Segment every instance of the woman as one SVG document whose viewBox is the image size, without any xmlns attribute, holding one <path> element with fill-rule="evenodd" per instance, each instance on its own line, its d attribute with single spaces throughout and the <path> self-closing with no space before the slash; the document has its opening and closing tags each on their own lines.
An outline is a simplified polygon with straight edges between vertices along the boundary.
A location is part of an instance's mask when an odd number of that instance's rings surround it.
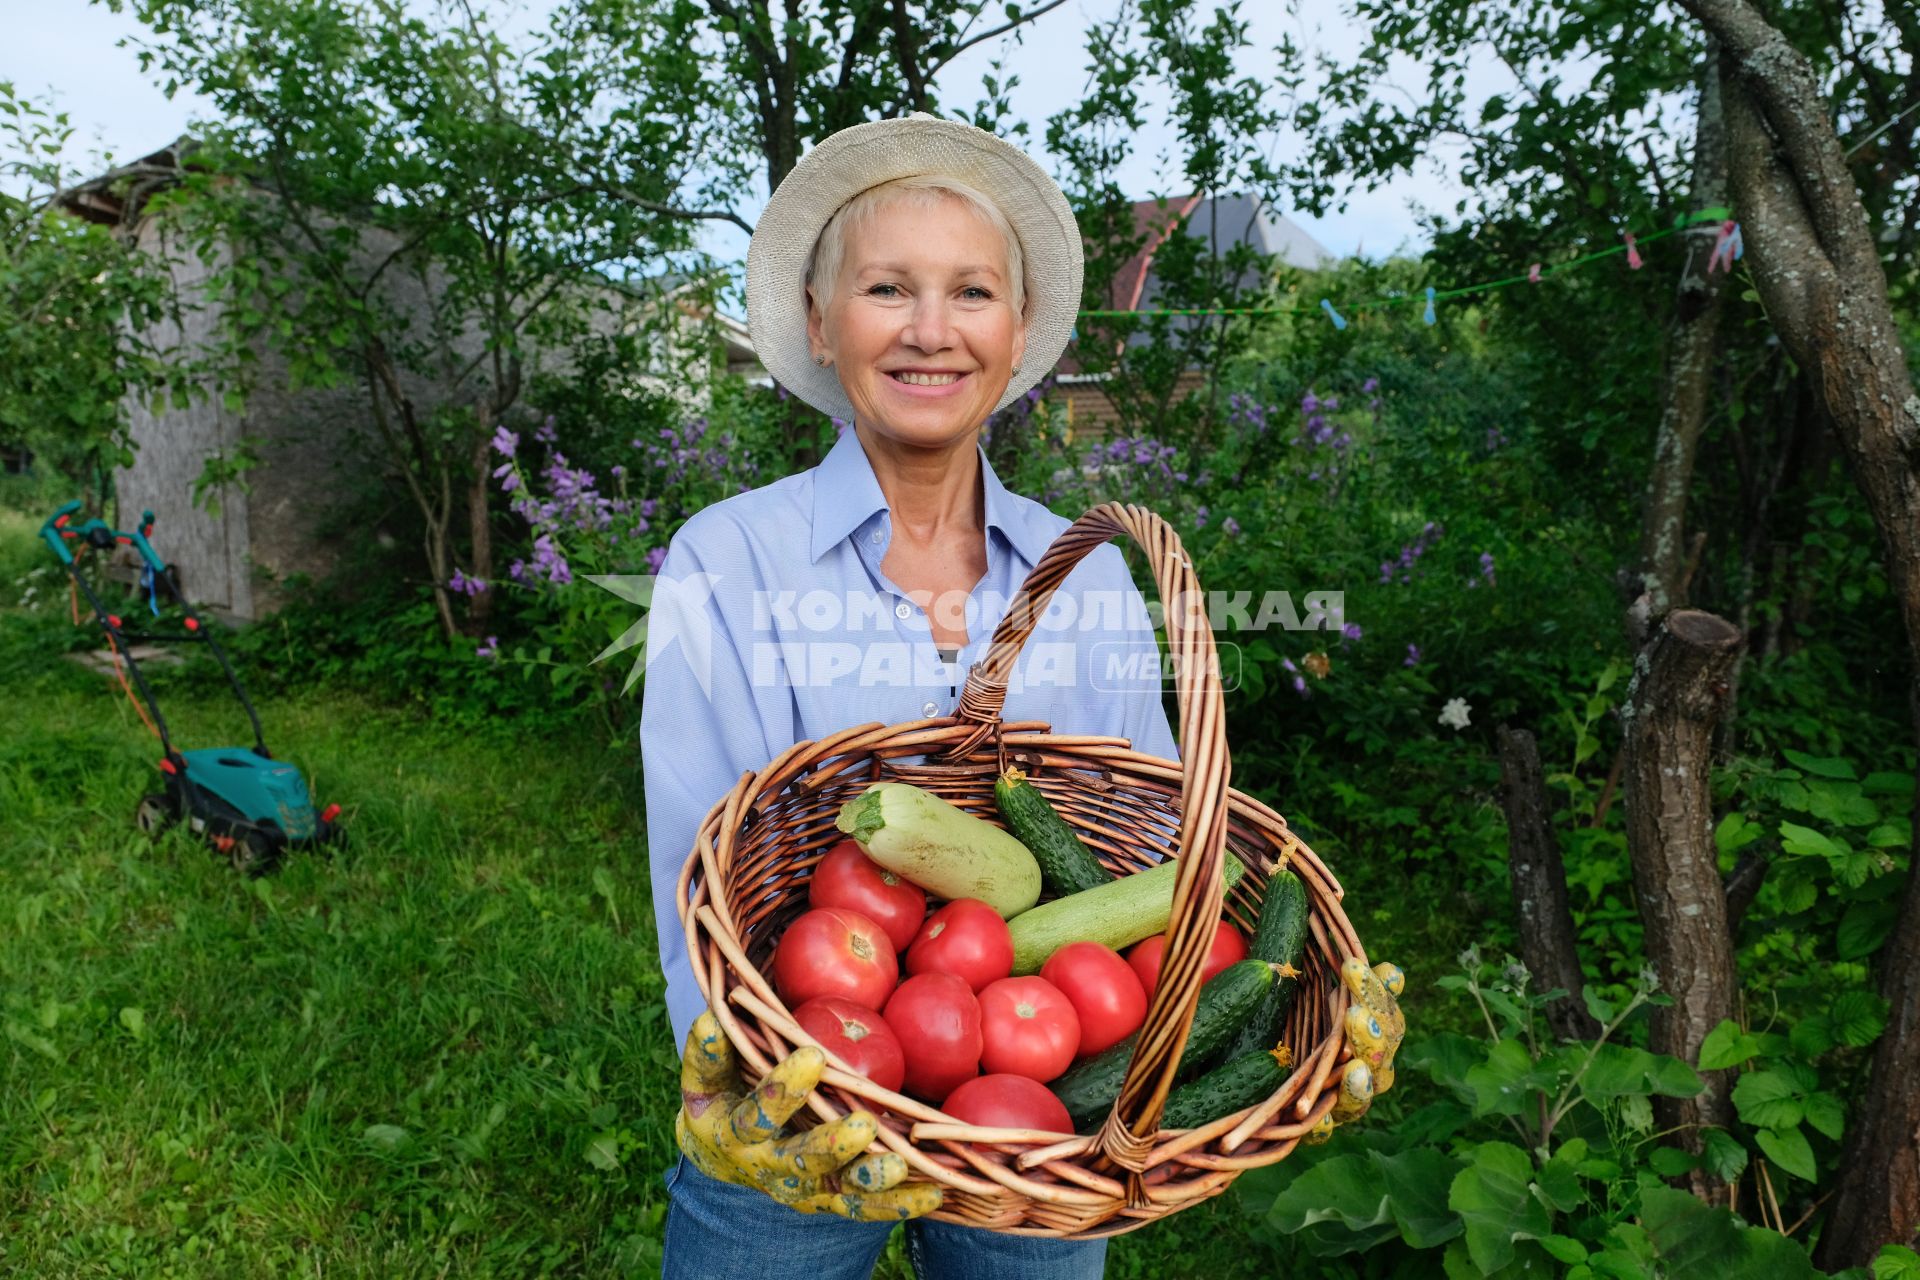
<svg viewBox="0 0 1920 1280">
<path fill-rule="evenodd" d="M 672 1032 L 686 1047 L 678 1135 L 685 1157 L 671 1174 L 665 1272 L 668 1277 L 757 1277 L 770 1272 L 816 1280 L 868 1277 L 897 1218 L 915 1218 L 939 1205 L 936 1187 L 899 1184 L 907 1172 L 898 1155 L 858 1158 L 874 1134 L 863 1112 L 810 1132 L 802 1148 L 771 1141 L 819 1077 L 818 1050 L 796 1052 L 729 1117 L 741 1093 L 728 1048 L 692 977 L 674 893 L 699 820 L 732 785 L 794 743 L 869 721 L 891 723 L 947 715 L 1023 579 L 1067 521 L 1000 485 L 976 439 L 983 422 L 1051 369 L 1069 337 L 1081 291 L 1081 236 L 1059 188 L 1020 150 L 974 127 L 919 115 L 849 128 L 821 142 L 782 182 L 755 229 L 748 264 L 749 321 L 759 355 L 783 387 L 850 426 L 818 467 L 703 509 L 673 539 L 655 591 L 654 636 L 642 709 L 642 742 L 653 891 Z M 1122 735 L 1149 755 L 1177 757 L 1154 663 L 1127 662 L 1126 654 L 1158 653 L 1142 602 L 1116 546 L 1089 554 L 1064 581 L 1055 601 L 1070 606 L 1030 637 L 1005 702 L 1005 718 L 1046 720 L 1056 732 Z M 1044 1241 L 916 1219 L 908 1225 L 909 1252 L 920 1277 L 1058 1278 L 1099 1276 L 1105 1242 Z"/>
</svg>

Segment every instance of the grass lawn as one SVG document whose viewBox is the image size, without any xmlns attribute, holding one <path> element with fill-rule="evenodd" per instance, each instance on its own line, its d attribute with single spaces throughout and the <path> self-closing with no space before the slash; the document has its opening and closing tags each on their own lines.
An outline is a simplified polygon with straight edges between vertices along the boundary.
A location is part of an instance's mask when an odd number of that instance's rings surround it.
<svg viewBox="0 0 1920 1280">
<path fill-rule="evenodd" d="M 0 609 L 0 673 L 9 725 L 0 739 L 0 1274 L 43 1277 L 651 1276 L 658 1268 L 678 1069 L 660 998 L 635 760 L 505 725 L 488 734 L 451 730 L 338 689 L 264 701 L 270 746 L 305 770 L 321 801 L 343 803 L 353 843 L 330 862 L 299 854 L 276 876 L 248 883 L 178 829 L 153 844 L 132 827 L 134 804 L 153 779 L 154 746 L 113 683 L 73 668 L 48 645 L 57 619 Z M 1265 1276 L 1275 1259 L 1248 1245 L 1245 1221 L 1229 1196 L 1115 1242 L 1109 1276 Z M 244 742 L 244 718 L 225 695 L 161 675 L 163 710 L 185 746 Z M 907 1275 L 897 1240 L 880 1275 Z"/>
</svg>

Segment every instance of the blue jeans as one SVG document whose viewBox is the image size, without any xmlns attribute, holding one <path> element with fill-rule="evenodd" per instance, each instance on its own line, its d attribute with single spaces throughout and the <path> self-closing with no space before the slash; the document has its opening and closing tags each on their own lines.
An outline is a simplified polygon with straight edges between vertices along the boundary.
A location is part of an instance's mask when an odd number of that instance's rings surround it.
<svg viewBox="0 0 1920 1280">
<path fill-rule="evenodd" d="M 709 1178 L 682 1158 L 665 1177 L 670 1196 L 665 1235 L 663 1280 L 771 1280 L 774 1276 L 803 1280 L 868 1280 L 895 1224 L 855 1222 L 832 1215 L 802 1215 L 762 1193 Z M 1071 1242 L 998 1233 L 935 1221 L 911 1220 L 905 1225 L 909 1255 L 919 1280 L 1098 1280 L 1104 1269 L 1106 1241 Z"/>
</svg>

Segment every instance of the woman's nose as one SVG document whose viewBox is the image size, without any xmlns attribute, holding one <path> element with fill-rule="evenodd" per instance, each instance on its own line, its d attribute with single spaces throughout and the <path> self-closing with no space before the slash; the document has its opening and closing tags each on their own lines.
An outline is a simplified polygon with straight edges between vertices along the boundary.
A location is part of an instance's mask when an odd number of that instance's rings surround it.
<svg viewBox="0 0 1920 1280">
<path fill-rule="evenodd" d="M 951 322 L 947 299 L 929 291 L 916 298 L 908 318 L 908 325 L 901 335 L 902 344 L 927 352 L 940 351 L 950 344 Z"/>
</svg>

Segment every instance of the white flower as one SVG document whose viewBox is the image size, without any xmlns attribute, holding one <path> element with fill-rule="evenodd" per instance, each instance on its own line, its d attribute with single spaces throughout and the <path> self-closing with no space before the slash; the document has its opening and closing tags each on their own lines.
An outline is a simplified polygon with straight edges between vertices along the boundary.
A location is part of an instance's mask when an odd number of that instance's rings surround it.
<svg viewBox="0 0 1920 1280">
<path fill-rule="evenodd" d="M 1440 724 L 1453 727 L 1456 731 L 1468 727 L 1470 707 L 1464 698 L 1456 697 L 1446 703 L 1438 718 Z"/>
</svg>

